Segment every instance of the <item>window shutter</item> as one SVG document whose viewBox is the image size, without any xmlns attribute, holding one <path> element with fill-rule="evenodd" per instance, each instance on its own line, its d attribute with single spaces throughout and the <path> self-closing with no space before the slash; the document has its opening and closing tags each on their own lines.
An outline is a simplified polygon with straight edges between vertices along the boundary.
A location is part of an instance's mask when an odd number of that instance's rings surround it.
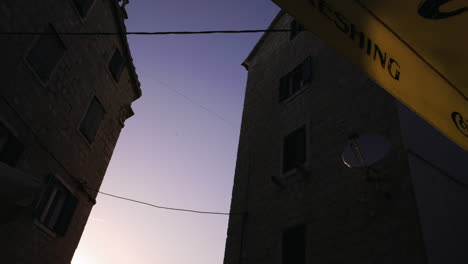
<svg viewBox="0 0 468 264">
<path fill-rule="evenodd" d="M 306 138 L 305 127 L 301 127 L 296 133 L 295 138 L 295 162 L 294 167 L 297 167 L 298 163 L 303 164 L 306 160 Z"/>
<path fill-rule="evenodd" d="M 119 81 L 120 77 L 124 67 L 124 60 L 118 49 L 116 49 L 110 61 L 109 60 L 108 68 L 112 75 L 115 81 Z"/>
<path fill-rule="evenodd" d="M 52 192 L 56 184 L 56 180 L 54 176 L 52 175 L 47 175 L 47 184 L 45 187 L 37 204 L 35 212 L 37 218 L 40 218 L 44 210 L 46 205 L 50 198 Z"/>
<path fill-rule="evenodd" d="M 68 192 L 67 199 L 63 208 L 62 212 L 56 225 L 56 233 L 57 233 L 63 236 L 66 232 L 70 223 L 78 203 L 78 201 L 72 194 Z"/>
<path fill-rule="evenodd" d="M 291 29 L 290 36 L 290 40 L 292 40 L 297 34 L 297 22 L 298 21 L 294 20 L 290 23 L 290 31 Z"/>
<path fill-rule="evenodd" d="M 283 172 L 286 172 L 294 168 L 295 164 L 294 165 L 295 159 L 295 148 L 294 135 L 288 135 L 285 139 L 283 146 Z"/>
<path fill-rule="evenodd" d="M 54 192 L 53 198 L 49 199 L 49 201 L 51 201 L 50 205 L 47 209 L 47 213 L 45 218 L 43 222 L 42 223 L 51 230 L 55 232 L 55 229 L 59 219 L 62 213 L 62 210 L 65 205 L 67 197 L 67 190 L 60 184 L 56 184 L 55 188 L 53 194 Z"/>
<path fill-rule="evenodd" d="M 292 94 L 296 93 L 297 92 L 302 88 L 304 84 L 303 77 L 303 64 L 300 64 L 294 69 L 292 74 L 293 80 L 293 85 Z"/>
<path fill-rule="evenodd" d="M 79 12 L 81 17 L 85 17 L 87 14 L 91 6 L 94 1 L 95 0 L 74 0 L 75 3 Z"/>
<path fill-rule="evenodd" d="M 279 101 L 282 101 L 288 97 L 289 89 L 289 81 L 288 74 L 280 79 L 279 96 Z"/>
<path fill-rule="evenodd" d="M 309 56 L 304 60 L 303 65 L 303 73 L 302 77 L 305 84 L 306 83 L 312 80 L 312 67 L 313 61 L 311 57 Z"/>
<path fill-rule="evenodd" d="M 88 109 L 87 113 L 80 126 L 80 130 L 87 139 L 89 143 L 93 142 L 99 128 L 101 121 L 103 120 L 105 111 L 103 107 L 100 103 L 96 98 L 93 98 L 93 99 Z"/>
<path fill-rule="evenodd" d="M 42 35 L 31 50 L 27 56 L 28 61 L 42 81 L 46 82 L 49 78 L 53 70 L 65 52 L 65 46 L 56 34 L 50 35 Z M 52 27 L 47 27 L 46 30 L 47 33 L 53 33 L 55 32 Z"/>
</svg>

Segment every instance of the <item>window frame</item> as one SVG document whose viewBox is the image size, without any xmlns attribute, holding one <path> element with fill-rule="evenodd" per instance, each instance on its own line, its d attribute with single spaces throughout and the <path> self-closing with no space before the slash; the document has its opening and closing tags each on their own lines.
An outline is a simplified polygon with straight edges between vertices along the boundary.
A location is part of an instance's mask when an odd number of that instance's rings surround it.
<svg viewBox="0 0 468 264">
<path fill-rule="evenodd" d="M 286 228 L 282 230 L 281 239 L 281 264 L 307 264 L 307 224 L 298 224 L 293 226 Z M 286 248 L 286 242 L 291 240 L 293 238 L 298 238 L 300 235 L 301 237 L 300 245 L 302 246 L 302 249 L 298 250 L 293 246 L 297 246 L 294 241 L 291 241 L 293 245 L 287 244 L 290 246 Z M 290 260 L 292 259 L 287 259 L 286 253 L 288 249 L 288 254 L 296 253 L 299 251 L 303 255 L 299 258 L 298 262 Z M 294 233 L 299 232 L 299 236 Z"/>
<path fill-rule="evenodd" d="M 302 91 L 311 83 L 313 79 L 314 61 L 312 56 L 306 56 L 303 61 L 286 74 L 281 77 L 279 81 L 278 97 L 278 101 L 281 103 L 286 101 Z"/>
<path fill-rule="evenodd" d="M 107 112 L 104 106 L 101 102 L 97 97 L 98 96 L 93 96 L 89 103 L 83 116 L 79 124 L 78 129 L 79 133 L 84 139 L 88 144 L 90 146 L 93 144 L 99 131 L 101 127 L 101 125 L 105 118 Z M 87 118 L 89 112 L 93 103 L 93 102 L 97 102 L 101 107 L 103 111 L 102 112 L 102 117 L 92 138 L 90 139 L 83 130 L 83 124 Z"/>
<path fill-rule="evenodd" d="M 65 236 L 73 220 L 79 204 L 79 200 L 65 184 L 59 180 L 57 176 L 53 174 L 49 174 L 47 184 L 41 195 L 39 200 L 38 200 L 35 208 L 36 214 L 35 220 L 40 227 L 50 234 L 54 236 L 56 235 Z M 56 199 L 61 192 L 62 197 L 58 202 Z"/>
<path fill-rule="evenodd" d="M 108 67 L 106 67 L 112 78 L 116 84 L 120 81 L 121 78 L 126 66 L 126 62 L 125 58 L 122 54 L 122 53 L 118 47 L 115 47 L 114 51 L 112 54 L 112 55 L 108 61 L 107 66 Z M 113 59 L 116 54 L 120 54 L 119 55 L 121 59 L 121 68 L 118 73 L 117 76 L 115 75 L 113 70 L 111 70 L 111 64 Z"/>
<path fill-rule="evenodd" d="M 84 15 L 82 14 L 78 5 L 80 5 L 76 2 L 80 0 L 70 0 L 72 3 L 73 7 L 78 14 L 78 15 L 83 23 L 87 17 L 88 17 L 90 13 L 97 1 L 95 0 L 91 0 L 92 2 Z"/>
<path fill-rule="evenodd" d="M 284 178 L 292 175 L 296 173 L 299 166 L 291 166 L 293 167 L 286 166 L 287 160 L 286 162 L 287 150 L 287 146 L 286 146 L 288 138 L 301 131 L 302 129 L 304 132 L 303 145 L 303 160 L 300 166 L 307 166 L 308 162 L 309 151 L 308 146 L 309 141 L 308 138 L 308 127 L 306 124 L 302 124 L 291 131 L 282 137 L 281 158 L 281 174 Z M 297 139 L 294 140 L 297 144 Z M 297 155 L 297 148 L 295 151 Z"/>
<path fill-rule="evenodd" d="M 55 74 L 58 66 L 65 56 L 67 50 L 67 46 L 61 36 L 57 32 L 56 28 L 50 23 L 48 23 L 47 26 L 43 27 L 43 31 L 48 32 L 54 34 L 44 35 L 39 35 L 35 37 L 30 46 L 27 50 L 23 56 L 23 59 L 28 68 L 30 69 L 34 76 L 39 82 L 41 85 L 46 86 L 50 81 Z M 62 53 L 44 80 L 41 75 L 35 67 L 29 58 L 31 52 L 35 49 L 42 37 L 46 37 L 48 36 L 55 36 L 58 41 L 63 48 L 63 52 Z"/>
</svg>

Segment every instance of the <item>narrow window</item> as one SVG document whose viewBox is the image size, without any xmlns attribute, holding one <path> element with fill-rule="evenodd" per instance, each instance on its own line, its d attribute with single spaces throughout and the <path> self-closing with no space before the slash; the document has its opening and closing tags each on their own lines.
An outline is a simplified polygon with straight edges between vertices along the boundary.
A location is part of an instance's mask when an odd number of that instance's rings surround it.
<svg viewBox="0 0 468 264">
<path fill-rule="evenodd" d="M 79 13 L 82 18 L 86 17 L 86 16 L 92 5 L 94 1 L 95 0 L 73 0 Z"/>
<path fill-rule="evenodd" d="M 290 228 L 286 229 L 283 233 L 282 238 L 282 264 L 306 264 L 306 229 L 304 225 L 300 225 Z"/>
<path fill-rule="evenodd" d="M 124 67 L 124 62 L 123 58 L 118 49 L 116 49 L 109 63 L 108 68 L 112 75 L 115 81 L 117 81 L 119 80 Z"/>
<path fill-rule="evenodd" d="M 302 127 L 294 131 L 285 137 L 283 145 L 283 173 L 287 172 L 296 168 L 300 165 L 304 164 L 306 160 L 306 129 L 304 125 Z"/>
<path fill-rule="evenodd" d="M 291 29 L 290 36 L 290 40 L 294 39 L 300 32 L 305 30 L 304 26 L 299 22 L 297 20 L 293 20 L 290 24 L 290 31 Z"/>
<path fill-rule="evenodd" d="M 280 79 L 279 98 L 280 102 L 288 98 L 303 89 L 307 83 L 312 79 L 312 59 L 309 55 L 303 62 L 298 65 L 290 72 L 284 76 Z"/>
<path fill-rule="evenodd" d="M 44 191 L 36 209 L 37 211 L 37 217 L 40 222 L 51 231 L 61 235 L 65 235 L 77 206 L 78 200 L 71 194 L 69 190 L 53 176 L 49 176 L 49 181 L 45 191 Z"/>
<path fill-rule="evenodd" d="M 39 37 L 39 38 L 34 47 L 30 51 L 26 58 L 26 59 L 39 77 L 44 83 L 48 81 L 53 70 L 63 56 L 65 51 L 65 47 L 63 43 L 60 39 L 57 34 L 47 34 Z M 46 30 L 47 33 L 54 33 L 54 31 L 50 26 Z"/>
<path fill-rule="evenodd" d="M 0 161 L 10 166 L 15 167 L 20 157 L 24 150 L 24 146 L 4 125 L 0 123 Z"/>
<path fill-rule="evenodd" d="M 85 136 L 89 143 L 93 142 L 105 113 L 105 111 L 101 103 L 94 97 L 88 109 L 85 117 L 81 123 L 80 128 L 81 133 Z"/>
</svg>

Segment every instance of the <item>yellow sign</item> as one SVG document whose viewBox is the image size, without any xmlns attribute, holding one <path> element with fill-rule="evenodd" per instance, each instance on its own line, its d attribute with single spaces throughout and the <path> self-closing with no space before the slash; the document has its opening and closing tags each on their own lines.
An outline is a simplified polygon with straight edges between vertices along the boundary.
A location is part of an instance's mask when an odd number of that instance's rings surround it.
<svg viewBox="0 0 468 264">
<path fill-rule="evenodd" d="M 367 75 L 452 140 L 466 150 L 468 150 L 468 0 L 272 0 L 301 22 L 306 27 L 332 46 L 364 71 Z"/>
</svg>

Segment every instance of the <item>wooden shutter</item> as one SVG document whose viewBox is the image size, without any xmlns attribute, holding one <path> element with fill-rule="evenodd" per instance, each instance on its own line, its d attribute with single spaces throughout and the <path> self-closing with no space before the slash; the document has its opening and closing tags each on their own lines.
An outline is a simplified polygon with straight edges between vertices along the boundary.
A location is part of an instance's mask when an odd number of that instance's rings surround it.
<svg viewBox="0 0 468 264">
<path fill-rule="evenodd" d="M 313 66 L 312 68 L 313 61 L 311 57 L 309 56 L 304 60 L 303 65 L 303 72 L 302 76 L 304 83 L 306 83 L 312 80 L 312 74 Z"/>
<path fill-rule="evenodd" d="M 294 146 L 295 144 L 294 139 L 294 135 L 289 134 L 285 139 L 283 145 L 283 172 L 286 172 L 294 168 L 295 156 L 295 151 Z"/>
<path fill-rule="evenodd" d="M 290 40 L 291 40 L 298 34 L 297 29 L 297 22 L 298 21 L 294 20 L 290 23 L 290 31 L 291 29 L 290 36 Z"/>
<path fill-rule="evenodd" d="M 64 206 L 62 210 L 61 214 L 55 227 L 55 232 L 63 236 L 66 232 L 68 228 L 78 203 L 78 200 L 69 192 L 67 192 L 67 198 Z"/>
<path fill-rule="evenodd" d="M 87 14 L 91 6 L 94 1 L 95 0 L 74 0 L 74 1 L 79 12 L 81 17 L 85 17 Z"/>
<path fill-rule="evenodd" d="M 112 75 L 115 81 L 117 81 L 119 80 L 124 67 L 124 63 L 123 58 L 118 49 L 116 49 L 109 63 L 108 68 Z"/>
<path fill-rule="evenodd" d="M 101 121 L 103 120 L 105 111 L 103 107 L 99 101 L 95 98 L 94 97 L 88 109 L 87 113 L 80 126 L 80 130 L 87 139 L 89 143 L 93 142 L 99 128 Z"/>
<path fill-rule="evenodd" d="M 287 98 L 289 94 L 289 76 L 287 75 L 280 79 L 279 96 L 279 100 L 280 102 Z"/>
<path fill-rule="evenodd" d="M 63 43 L 60 39 L 57 34 L 49 34 L 45 35 L 42 35 L 31 50 L 27 56 L 27 59 L 29 63 L 43 82 L 45 82 L 49 79 L 50 75 L 57 64 L 65 52 L 65 47 Z M 53 33 L 55 32 L 52 27 L 47 27 L 46 30 L 47 33 Z"/>
<path fill-rule="evenodd" d="M 35 213 L 37 218 L 40 218 L 49 200 L 57 181 L 53 175 L 47 175 L 47 184 L 42 192 L 39 200 L 36 206 L 36 208 Z"/>
<path fill-rule="evenodd" d="M 297 130 L 295 134 L 295 162 L 294 167 L 297 167 L 298 164 L 303 164 L 306 160 L 306 133 L 305 126 Z"/>
</svg>

